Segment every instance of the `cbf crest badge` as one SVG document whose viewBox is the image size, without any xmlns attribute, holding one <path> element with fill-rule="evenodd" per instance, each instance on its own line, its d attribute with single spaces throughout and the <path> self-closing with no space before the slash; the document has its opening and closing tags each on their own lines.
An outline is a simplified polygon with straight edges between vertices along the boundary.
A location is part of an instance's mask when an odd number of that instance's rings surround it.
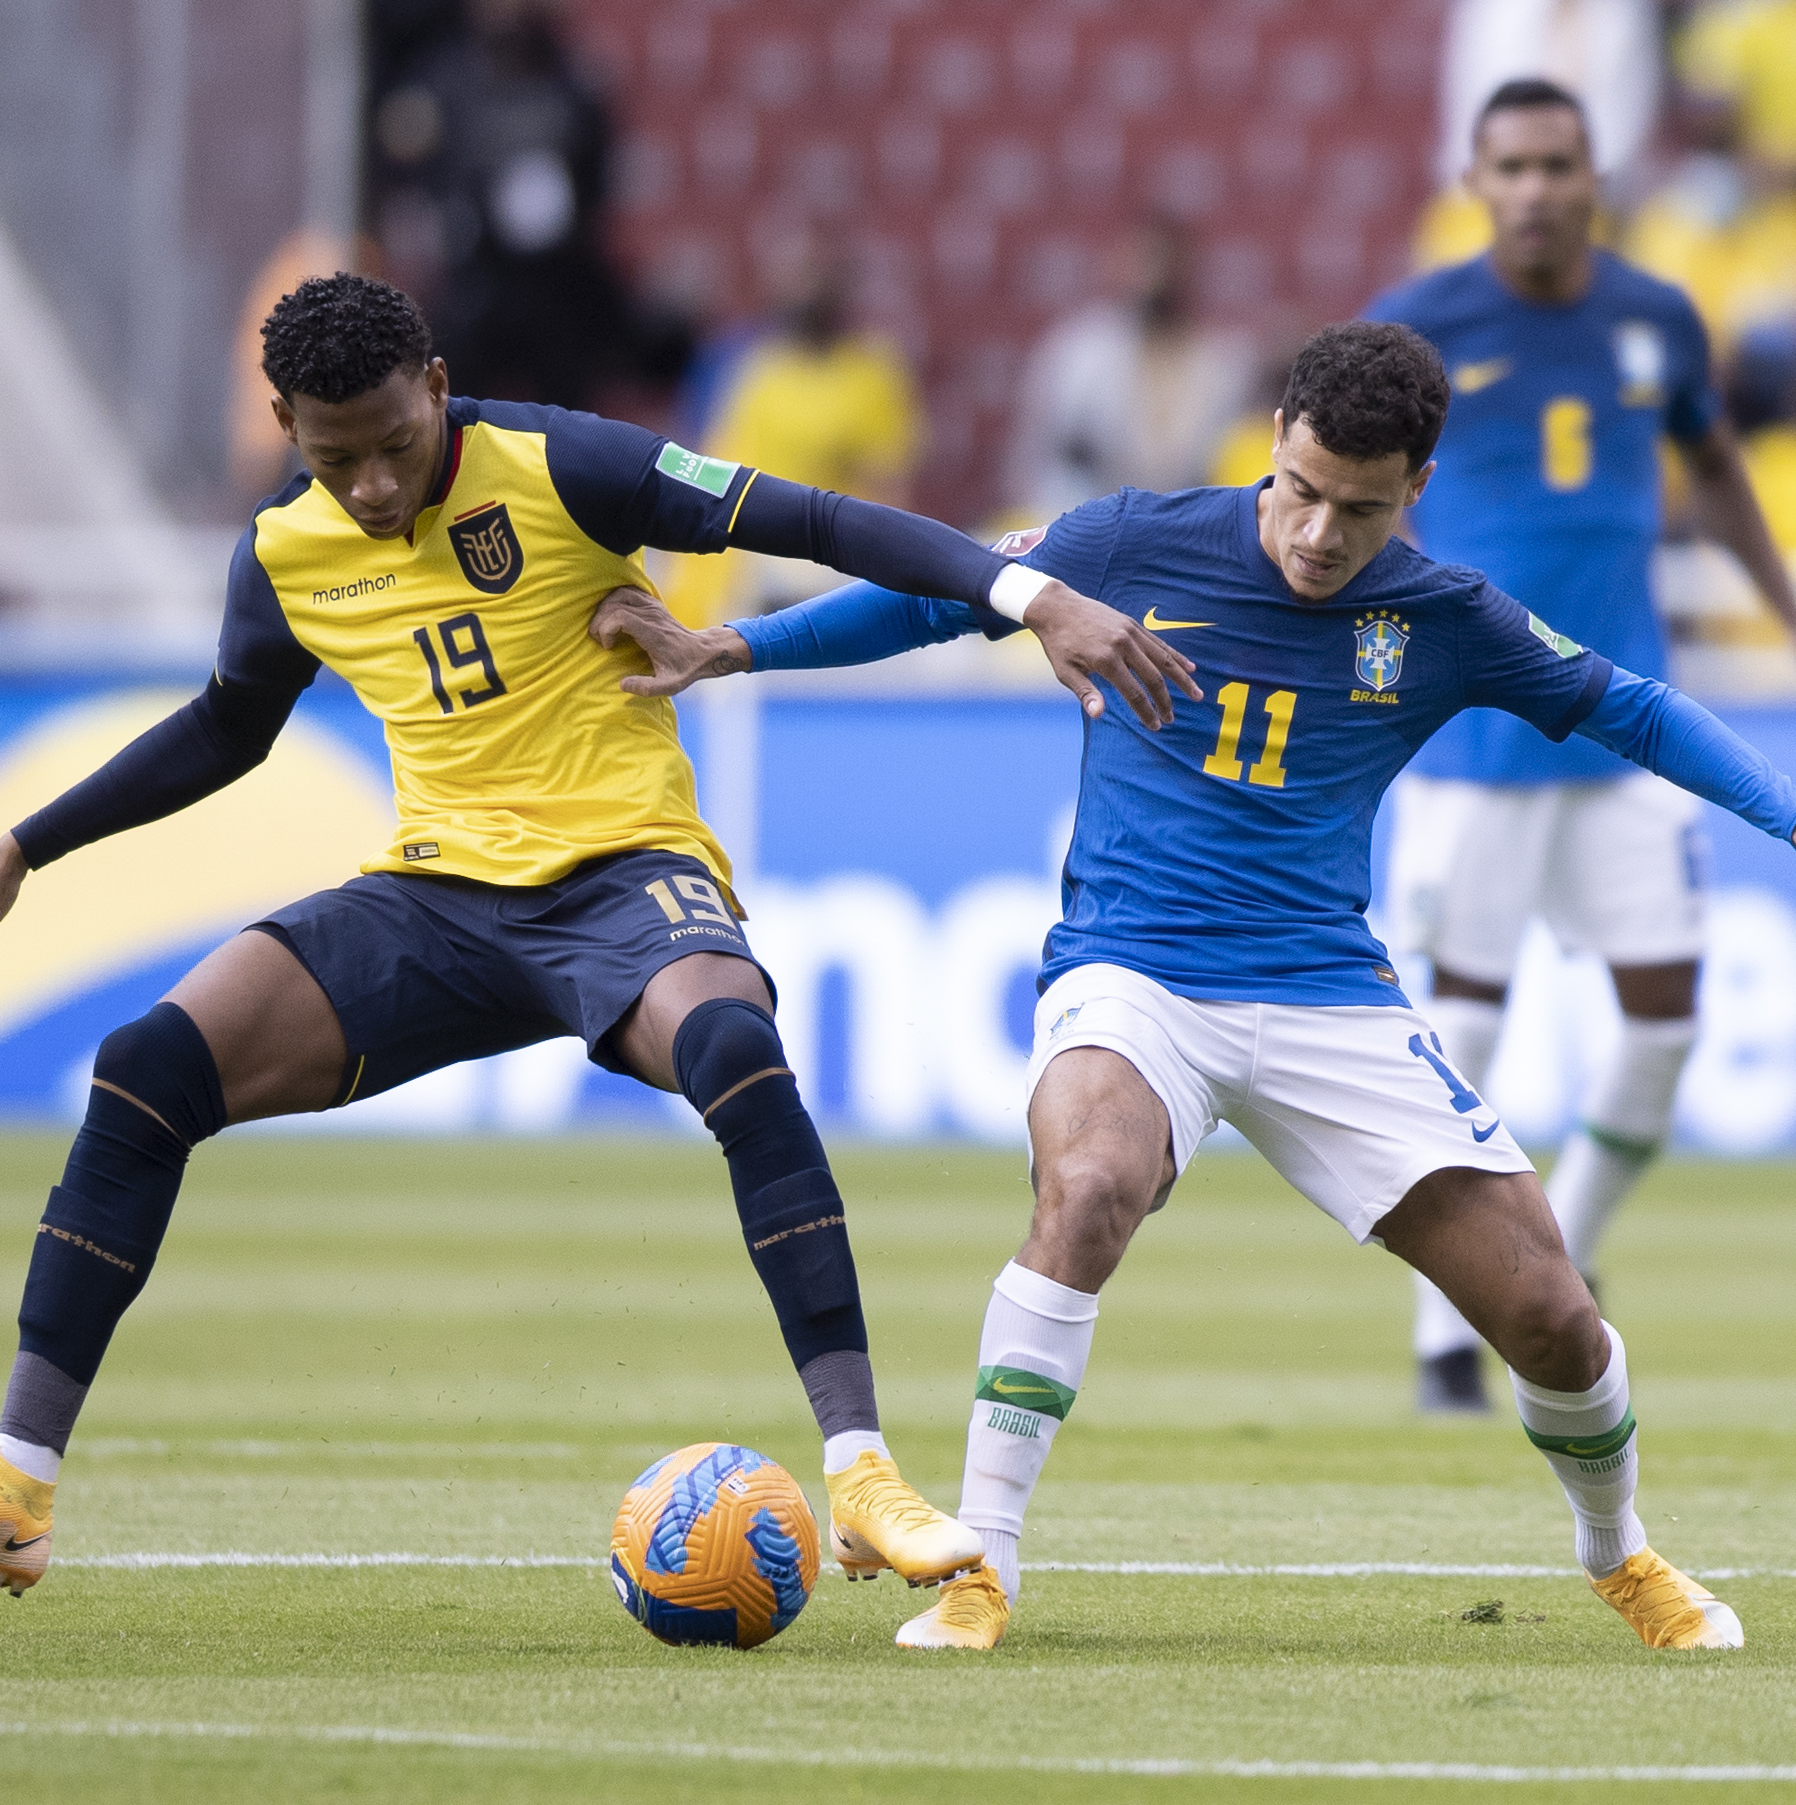
<svg viewBox="0 0 1796 1805">
<path fill-rule="evenodd" d="M 490 595 L 505 594 L 520 578 L 524 562 L 522 550 L 504 502 L 480 509 L 449 526 L 450 542 L 465 578 L 477 590 Z"/>
<path fill-rule="evenodd" d="M 1399 680 L 1405 650 L 1409 640 L 1409 625 L 1383 610 L 1374 615 L 1356 620 L 1356 651 L 1355 668 L 1358 679 L 1376 695 L 1394 687 Z"/>
</svg>

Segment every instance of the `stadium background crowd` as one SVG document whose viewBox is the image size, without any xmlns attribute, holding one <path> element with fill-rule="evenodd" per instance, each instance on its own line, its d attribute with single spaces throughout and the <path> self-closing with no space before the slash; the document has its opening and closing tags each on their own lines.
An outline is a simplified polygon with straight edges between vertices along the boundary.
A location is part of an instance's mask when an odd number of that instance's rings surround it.
<svg viewBox="0 0 1796 1805">
<path fill-rule="evenodd" d="M 648 424 L 698 448 L 998 533 L 1117 486 L 1250 481 L 1266 468 L 1267 418 L 1295 344 L 1411 269 L 1475 253 L 1486 226 L 1458 185 L 1472 111 L 1501 79 L 1542 72 L 1589 96 L 1606 190 L 1605 241 L 1691 291 L 1708 324 L 1759 495 L 1784 552 L 1796 558 L 1796 0 L 1155 0 L 1149 4 L 655 4 L 642 0 L 314 0 L 283 10 L 161 0 L 130 7 L 51 0 L 19 19 L 15 55 L 0 61 L 0 663 L 17 688 L 48 673 L 204 670 L 229 550 L 246 508 L 288 469 L 256 366 L 256 323 L 306 271 L 344 266 L 385 273 L 425 302 L 460 391 L 583 405 Z M 1710 701 L 1779 705 L 1796 694 L 1796 658 L 1732 560 L 1698 541 L 1668 453 L 1668 521 L 1658 578 L 1684 685 Z M 882 867 L 861 826 L 835 821 L 827 849 L 781 863 L 771 777 L 753 794 L 758 727 L 707 701 L 698 742 L 708 808 L 744 863 L 805 881 Z M 883 1133 L 943 1120 L 911 1095 L 953 1094 L 952 1122 L 983 1132 L 1003 1118 L 1010 1066 L 972 1075 L 990 1040 L 965 1034 L 950 1078 L 906 1079 L 907 1043 L 847 1021 L 826 973 L 815 981 L 817 1043 L 843 1039 L 883 1100 L 849 1117 Z M 793 601 L 827 579 L 734 554 L 656 570 L 676 610 L 698 622 Z M 934 870 L 907 880 L 924 907 L 993 926 L 1007 959 L 1039 934 L 1036 900 L 956 888 Z M 1024 643 L 940 653 L 968 707 L 1049 682 Z M 1748 1024 L 1790 1070 L 1788 1106 L 1752 1145 L 1796 1131 L 1796 983 L 1768 986 L 1762 961 L 1733 986 L 1755 1008 L 1789 991 L 1785 1013 Z M 923 945 L 890 892 L 856 892 L 857 921 L 882 923 L 880 951 L 830 942 L 875 997 L 895 943 Z M 50 992 L 0 982 L 0 1034 L 13 1034 Z M 1054 840 L 1059 800 L 1018 801 L 1018 841 Z M 1014 1053 L 1027 1001 L 1020 966 L 997 979 Z M 1051 854 L 1000 855 L 1039 887 Z"/>
</svg>

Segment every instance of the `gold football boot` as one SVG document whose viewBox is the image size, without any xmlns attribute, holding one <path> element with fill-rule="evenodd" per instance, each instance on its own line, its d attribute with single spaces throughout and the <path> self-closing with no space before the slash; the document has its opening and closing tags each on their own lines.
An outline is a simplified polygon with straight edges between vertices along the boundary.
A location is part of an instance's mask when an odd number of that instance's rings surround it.
<svg viewBox="0 0 1796 1805">
<path fill-rule="evenodd" d="M 0 1584 L 19 1597 L 43 1576 L 49 1563 L 52 1529 L 52 1502 L 55 1484 L 34 1479 L 0 1457 Z"/>
<path fill-rule="evenodd" d="M 1738 1648 L 1744 1645 L 1743 1629 L 1735 1611 L 1648 1548 L 1626 1560 L 1614 1573 L 1601 1578 L 1587 1575 L 1593 1590 L 1625 1619 L 1650 1649 Z"/>
<path fill-rule="evenodd" d="M 932 1584 L 976 1566 L 983 1560 L 983 1544 L 978 1532 L 931 1506 L 901 1476 L 894 1461 L 866 1449 L 843 1471 L 826 1477 L 831 1509 L 830 1548 L 849 1580 L 872 1579 L 888 1565 L 913 1586 Z"/>
<path fill-rule="evenodd" d="M 975 1571 L 944 1583 L 935 1606 L 900 1627 L 894 1639 L 900 1647 L 933 1649 L 946 1648 L 989 1650 L 1002 1641 L 1010 1613 L 1004 1589 L 991 1565 L 982 1563 Z"/>
</svg>

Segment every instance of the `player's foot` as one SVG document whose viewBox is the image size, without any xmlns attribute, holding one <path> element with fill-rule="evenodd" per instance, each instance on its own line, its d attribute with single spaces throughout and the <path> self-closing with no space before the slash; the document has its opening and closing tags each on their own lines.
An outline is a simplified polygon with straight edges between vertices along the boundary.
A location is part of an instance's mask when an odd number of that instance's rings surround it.
<svg viewBox="0 0 1796 1805">
<path fill-rule="evenodd" d="M 1425 1414 L 1488 1414 L 1492 1408 L 1485 1386 L 1482 1358 L 1477 1346 L 1467 1346 L 1418 1362 L 1417 1410 Z"/>
<path fill-rule="evenodd" d="M 1008 1623 L 1009 1607 L 1003 1586 L 990 1564 L 982 1563 L 976 1570 L 943 1584 L 935 1606 L 901 1626 L 894 1639 L 900 1647 L 935 1649 L 939 1648 L 992 1649 L 1002 1640 Z"/>
<path fill-rule="evenodd" d="M 37 1481 L 0 1457 L 0 1583 L 17 1597 L 41 1578 L 47 1568 L 51 1551 L 53 1482 Z"/>
<path fill-rule="evenodd" d="M 976 1566 L 983 1560 L 983 1544 L 977 1531 L 936 1510 L 903 1480 L 894 1461 L 868 1449 L 843 1471 L 826 1477 L 831 1507 L 830 1547 L 850 1581 L 874 1578 L 888 1565 L 914 1586 L 935 1583 Z"/>
<path fill-rule="evenodd" d="M 1594 1590 L 1632 1626 L 1649 1648 L 1738 1648 L 1744 1645 L 1743 1629 L 1735 1611 L 1648 1548 L 1633 1556 L 1613 1573 L 1601 1578 L 1587 1575 Z"/>
</svg>

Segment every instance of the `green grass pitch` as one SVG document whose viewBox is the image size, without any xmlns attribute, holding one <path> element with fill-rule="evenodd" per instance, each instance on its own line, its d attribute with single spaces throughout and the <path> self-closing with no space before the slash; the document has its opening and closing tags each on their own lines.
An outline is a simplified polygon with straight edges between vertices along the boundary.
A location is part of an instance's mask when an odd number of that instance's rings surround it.
<svg viewBox="0 0 1796 1805">
<path fill-rule="evenodd" d="M 752 1654 L 663 1649 L 619 1609 L 602 1564 L 617 1499 L 649 1460 L 690 1440 L 735 1438 L 784 1461 L 822 1504 L 815 1431 L 738 1238 L 720 1159 L 700 1143 L 359 1142 L 238 1135 L 201 1150 L 152 1285 L 121 1328 L 64 1472 L 51 1576 L 20 1603 L 0 1597 L 0 1761 L 18 1800 L 920 1800 L 1689 1798 L 1689 1769 L 1796 1767 L 1796 1211 L 1796 1168 L 1672 1163 L 1657 1170 L 1614 1234 L 1607 1302 L 1631 1349 L 1649 1534 L 1681 1566 L 1748 1573 L 1713 1583 L 1747 1625 L 1742 1654 L 1650 1655 L 1574 1576 L 1030 1573 L 1009 1641 L 992 1657 L 900 1654 L 890 1634 L 928 1595 L 825 1573 L 798 1623 Z M 1420 1422 L 1410 1413 L 1407 1274 L 1378 1249 L 1359 1250 L 1252 1158 L 1200 1159 L 1107 1291 L 1090 1376 L 1039 1491 L 1025 1562 L 1571 1566 L 1568 1513 L 1506 1404 L 1492 1422 Z M 954 1503 L 979 1322 L 991 1276 L 1019 1241 L 1029 1201 L 1018 1157 L 958 1148 L 910 1151 L 840 1150 L 890 1440 L 910 1476 L 943 1505 Z M 10 1311 L 62 1138 L 0 1138 L 0 1297 Z M 105 1556 L 405 1553 L 471 1559 L 440 1566 L 116 1566 Z M 1488 1769 L 1660 1769 L 1660 1778 L 1498 1779 Z M 1764 1777 L 1737 1785 L 1757 1799 L 1796 1792 Z M 1465 1622 L 1459 1613 L 1497 1598 L 1502 1622 Z M 567 1565 L 471 1564 L 535 1555 Z"/>
</svg>

